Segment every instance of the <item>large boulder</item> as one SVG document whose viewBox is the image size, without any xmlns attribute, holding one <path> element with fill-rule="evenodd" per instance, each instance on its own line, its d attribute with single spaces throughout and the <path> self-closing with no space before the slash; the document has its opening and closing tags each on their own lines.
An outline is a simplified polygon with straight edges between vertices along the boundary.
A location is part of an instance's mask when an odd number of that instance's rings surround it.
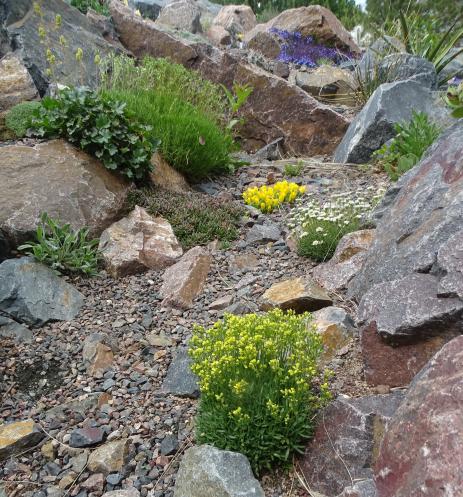
<svg viewBox="0 0 463 497">
<path fill-rule="evenodd" d="M 60 278 L 50 269 L 28 257 L 17 259 L 9 259 L 0 264 L 0 310 L 16 320 L 33 326 L 41 325 L 49 321 L 64 320 L 71 320 L 77 315 L 83 303 L 83 295 L 71 285 Z"/>
<path fill-rule="evenodd" d="M 119 277 L 144 271 L 148 268 L 158 270 L 163 269 L 173 264 L 184 253 L 168 221 L 160 217 L 155 218 L 150 215 L 141 207 L 135 206 L 134 210 L 126 217 L 113 224 L 103 232 L 100 239 L 99 248 L 102 254 L 109 272 L 115 277 Z"/>
<path fill-rule="evenodd" d="M 407 80 L 415 81 L 430 89 L 437 89 L 437 73 L 434 64 L 428 60 L 412 54 L 403 53 L 391 54 L 385 57 L 379 65 L 378 69 L 379 73 L 384 80 L 388 82 Z"/>
<path fill-rule="evenodd" d="M 417 376 L 408 389 L 405 399 L 391 420 L 384 438 L 381 444 L 375 468 L 375 476 L 379 497 L 400 497 L 459 496 L 463 487 L 463 445 L 461 441 L 463 434 L 463 419 L 461 415 L 463 407 L 463 337 L 457 337 L 440 350 Z"/>
<path fill-rule="evenodd" d="M 243 34 L 249 31 L 255 27 L 257 23 L 255 15 L 250 6 L 244 5 L 225 5 L 220 11 L 213 21 L 213 25 L 221 26 L 233 35 Z"/>
<path fill-rule="evenodd" d="M 170 0 L 128 0 L 128 5 L 133 8 L 139 11 L 142 16 L 152 20 L 156 20 L 160 13 L 162 8 L 172 1 Z M 214 3 L 208 0 L 197 0 L 195 1 L 201 12 L 201 18 L 212 20 L 219 12 L 222 6 Z"/>
<path fill-rule="evenodd" d="M 148 55 L 155 57 L 167 57 L 189 68 L 197 69 L 205 79 L 231 87 L 234 82 L 241 84 L 248 83 L 254 89 L 242 111 L 245 122 L 240 131 L 246 150 L 255 151 L 278 138 L 283 137 L 285 151 L 300 154 L 331 153 L 347 128 L 348 122 L 346 118 L 318 102 L 299 88 L 248 63 L 235 53 L 225 52 L 204 43 L 182 39 L 174 33 L 138 16 L 134 16 L 131 11 L 120 2 L 113 0 L 110 5 L 112 16 L 121 41 L 137 57 Z"/>
<path fill-rule="evenodd" d="M 0 148 L 0 160 L 2 172 L 2 180 L 0 184 L 0 228 L 13 245 L 20 243 L 30 238 L 35 231 L 42 212 L 46 212 L 52 217 L 71 224 L 75 228 L 90 227 L 92 235 L 98 235 L 117 218 L 124 207 L 124 202 L 129 188 L 129 184 L 104 168 L 101 163 L 63 140 L 56 140 L 38 144 L 33 147 L 20 145 L 11 145 Z"/>
<path fill-rule="evenodd" d="M 176 1 L 169 3 L 162 8 L 156 20 L 156 24 L 161 24 L 180 31 L 184 31 L 194 33 L 198 33 L 202 32 L 202 29 L 200 21 L 201 15 L 201 11 L 194 0 L 176 0 Z"/>
<path fill-rule="evenodd" d="M 260 24 L 246 34 L 244 40 L 249 43 L 257 33 L 274 28 L 291 32 L 298 32 L 305 36 L 313 36 L 317 42 L 329 46 L 333 46 L 339 49 L 359 53 L 359 48 L 350 34 L 343 26 L 334 14 L 327 8 L 317 5 L 311 5 L 307 6 L 285 10 L 265 24 Z"/>
<path fill-rule="evenodd" d="M 24 101 L 35 100 L 38 96 L 38 92 L 30 75 L 23 63 L 17 54 L 9 53 L 0 60 L 0 113 L 4 112 L 15 105 Z"/>
<path fill-rule="evenodd" d="M 201 445 L 188 449 L 183 456 L 177 476 L 173 497 L 264 497 L 264 493 L 259 483 L 254 477 L 248 459 L 240 453 L 220 450 L 208 445 Z"/>
<path fill-rule="evenodd" d="M 405 121 L 409 121 L 412 117 L 412 111 L 424 112 L 431 116 L 441 110 L 436 110 L 435 98 L 430 90 L 416 81 L 408 80 L 382 84 L 377 88 L 361 111 L 351 123 L 347 132 L 335 152 L 334 157 L 335 161 L 341 163 L 364 163 L 369 161 L 374 151 L 378 150 L 384 143 L 395 136 L 394 124 Z"/>
<path fill-rule="evenodd" d="M 0 15 L 0 28 L 5 30 L 10 46 L 20 58 L 28 70 L 40 94 L 44 94 L 48 86 L 50 77 L 47 73 L 48 65 L 46 55 L 47 46 L 51 49 L 57 62 L 53 65 L 53 80 L 63 84 L 96 86 L 98 79 L 98 68 L 93 61 L 97 53 L 102 57 L 114 51 L 114 47 L 105 40 L 97 27 L 75 8 L 70 6 L 62 0 L 49 0 L 40 3 L 40 14 L 35 11 L 32 0 L 5 0 Z M 78 49 L 82 49 L 83 57 L 80 63 L 76 63 L 75 54 Z M 41 39 L 39 27 L 43 27 L 46 35 Z M 60 36 L 65 36 L 66 44 L 60 43 Z M 56 24 L 56 18 L 59 14 L 61 20 L 60 24 Z"/>
<path fill-rule="evenodd" d="M 316 430 L 314 436 L 308 445 L 301 463 L 301 468 L 307 484 L 311 489 L 328 497 L 336 497 L 347 487 L 353 485 L 354 481 L 372 478 L 374 465 L 387 422 L 391 419 L 403 398 L 403 394 L 399 392 L 386 395 L 375 395 L 351 399 L 341 395 L 320 413 Z"/>
</svg>

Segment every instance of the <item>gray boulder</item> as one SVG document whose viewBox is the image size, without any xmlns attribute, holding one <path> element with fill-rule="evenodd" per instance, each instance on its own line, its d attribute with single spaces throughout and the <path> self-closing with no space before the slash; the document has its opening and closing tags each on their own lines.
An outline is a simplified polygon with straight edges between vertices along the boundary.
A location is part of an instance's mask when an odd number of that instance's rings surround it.
<svg viewBox="0 0 463 497">
<path fill-rule="evenodd" d="M 412 117 L 412 111 L 425 112 L 432 117 L 436 110 L 436 105 L 434 101 L 434 96 L 430 90 L 419 83 L 414 81 L 399 81 L 379 85 L 362 110 L 351 123 L 344 137 L 335 152 L 334 158 L 337 163 L 363 163 L 369 161 L 374 151 L 378 150 L 384 143 L 395 136 L 394 124 L 403 121 L 409 121 Z"/>
<path fill-rule="evenodd" d="M 77 315 L 83 303 L 83 295 L 72 286 L 56 275 L 52 270 L 28 257 L 6 260 L 0 266 L 0 310 L 16 320 L 33 326 L 42 325 L 48 321 L 65 320 L 71 320 Z"/>
<path fill-rule="evenodd" d="M 0 337 L 7 337 L 12 338 L 18 342 L 23 341 L 30 341 L 32 338 L 32 331 L 24 325 L 4 316 L 0 315 Z"/>
<path fill-rule="evenodd" d="M 253 475 L 248 459 L 240 453 L 220 450 L 208 445 L 203 445 L 190 448 L 185 452 L 177 475 L 174 493 L 174 497 L 264 497 L 264 493 L 259 483 Z"/>
<path fill-rule="evenodd" d="M 168 0 L 129 0 L 129 6 L 139 11 L 143 17 L 148 18 L 152 20 L 156 20 L 160 13 L 162 8 L 168 3 Z"/>
<path fill-rule="evenodd" d="M 49 81 L 47 70 L 48 66 L 45 53 L 48 46 L 52 49 L 56 62 L 53 67 L 53 79 L 63 84 L 74 85 L 84 85 L 95 87 L 97 83 L 98 69 L 94 62 L 94 58 L 97 53 L 102 57 L 114 51 L 114 47 L 103 38 L 99 29 L 79 11 L 61 0 L 49 0 L 40 3 L 42 17 L 35 12 L 33 6 L 33 0 L 4 0 L 0 12 L 0 30 L 4 32 L 9 46 L 5 50 L 13 50 L 19 54 L 41 95 L 45 94 Z M 75 55 L 78 48 L 83 50 L 83 57 L 81 63 L 76 63 Z M 40 25 L 44 27 L 46 34 L 44 40 L 40 39 L 39 30 Z M 55 21 L 57 15 L 61 16 L 61 26 L 57 27 Z M 66 40 L 66 46 L 60 43 L 59 36 L 64 36 Z"/>
<path fill-rule="evenodd" d="M 381 62 L 378 69 L 381 76 L 388 82 L 401 81 L 406 80 L 415 81 L 430 89 L 437 89 L 437 75 L 435 67 L 433 63 L 425 59 L 418 56 L 406 53 L 392 54 L 385 57 Z"/>
<path fill-rule="evenodd" d="M 156 24 L 160 24 L 180 31 L 184 31 L 194 33 L 201 33 L 202 29 L 200 21 L 201 17 L 201 12 L 198 6 L 194 0 L 176 0 L 175 2 L 169 3 L 162 8 L 156 20 Z"/>
</svg>

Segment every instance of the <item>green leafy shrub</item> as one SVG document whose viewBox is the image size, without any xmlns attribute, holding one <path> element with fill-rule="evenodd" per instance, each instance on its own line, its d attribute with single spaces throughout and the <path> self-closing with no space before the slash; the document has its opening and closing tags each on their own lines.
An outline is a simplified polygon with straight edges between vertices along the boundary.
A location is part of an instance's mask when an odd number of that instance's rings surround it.
<svg viewBox="0 0 463 497">
<path fill-rule="evenodd" d="M 75 7 L 79 10 L 84 14 L 86 14 L 89 8 L 93 9 L 98 13 L 106 16 L 109 15 L 108 0 L 71 0 L 70 4 Z"/>
<path fill-rule="evenodd" d="M 256 473 L 275 464 L 287 462 L 294 452 L 302 452 L 306 441 L 312 434 L 315 414 L 328 397 L 328 386 L 323 382 L 317 363 L 322 351 L 321 337 L 311 325 L 311 318 L 309 314 L 295 315 L 292 311 L 285 314 L 280 310 L 274 310 L 264 315 L 249 314 L 244 316 L 225 315 L 224 319 L 215 323 L 209 330 L 196 325 L 190 344 L 190 354 L 193 360 L 192 369 L 199 377 L 201 396 L 197 421 L 197 439 L 199 443 L 209 443 L 221 449 L 236 451 L 246 455 Z"/>
<path fill-rule="evenodd" d="M 173 167 L 192 180 L 197 180 L 214 173 L 228 172 L 233 163 L 229 153 L 235 150 L 234 140 L 230 132 L 222 129 L 217 123 L 190 103 L 174 98 L 168 93 L 160 92 L 153 90 L 111 90 L 103 93 L 114 99 L 125 102 L 129 111 L 142 123 L 152 128 L 146 136 L 160 139 L 159 150 L 164 159 Z"/>
<path fill-rule="evenodd" d="M 129 204 L 133 207 L 137 205 L 144 207 L 151 215 L 163 217 L 169 221 L 182 247 L 186 250 L 198 245 L 204 245 L 214 240 L 218 240 L 222 242 L 231 242 L 238 237 L 237 224 L 243 212 L 239 205 L 229 202 L 225 202 L 203 194 L 194 192 L 183 194 L 170 192 L 159 189 L 143 189 L 132 191 L 129 195 Z"/>
<path fill-rule="evenodd" d="M 41 103 L 37 101 L 32 101 L 28 102 L 23 102 L 11 108 L 8 112 L 5 118 L 5 122 L 6 126 L 9 130 L 13 131 L 16 137 L 21 138 L 25 136 L 27 131 L 31 126 L 34 113 L 41 105 Z"/>
<path fill-rule="evenodd" d="M 388 174 L 391 179 L 395 181 L 403 174 L 417 164 L 431 144 L 436 140 L 442 130 L 435 124 L 431 122 L 425 113 L 421 113 L 413 112 L 413 117 L 409 123 L 397 123 L 394 127 L 397 134 L 390 143 L 386 144 L 374 154 L 377 164 L 381 166 Z"/>
<path fill-rule="evenodd" d="M 290 177 L 298 177 L 303 172 L 304 166 L 303 161 L 299 161 L 295 164 L 289 164 L 289 163 L 284 166 L 284 172 L 285 176 Z"/>
<path fill-rule="evenodd" d="M 158 143 L 148 126 L 137 123 L 126 110 L 126 104 L 108 96 L 95 93 L 87 88 L 63 89 L 56 99 L 47 97 L 43 99 L 41 107 L 37 110 L 32 122 L 32 126 L 36 135 L 43 137 L 62 137 L 99 159 L 107 169 L 117 172 L 131 179 L 142 179 L 152 168 L 150 160 Z M 151 139 L 146 138 L 147 134 Z"/>
<path fill-rule="evenodd" d="M 218 124 L 224 124 L 228 111 L 228 103 L 225 95 L 220 86 L 203 79 L 198 72 L 187 69 L 181 65 L 162 58 L 155 59 L 148 56 L 144 57 L 142 61 L 137 63 L 135 59 L 122 55 L 114 55 L 106 58 L 101 65 L 101 88 L 105 90 L 128 91 L 134 94 L 138 91 L 169 95 L 170 101 L 179 100 L 193 105 L 198 111 L 207 116 Z"/>
<path fill-rule="evenodd" d="M 36 241 L 31 241 L 17 248 L 32 256 L 40 262 L 47 265 L 59 273 L 80 273 L 89 276 L 93 276 L 97 273 L 99 260 L 98 243 L 98 239 L 88 240 L 88 229 L 73 230 L 69 224 L 60 225 L 58 221 L 51 218 L 45 213 L 42 212 L 39 225 L 36 232 Z"/>
<path fill-rule="evenodd" d="M 446 102 L 452 109 L 452 116 L 456 118 L 463 118 L 463 81 L 457 86 L 453 86 L 448 89 L 447 94 L 445 98 Z"/>
<path fill-rule="evenodd" d="M 334 194 L 323 203 L 320 199 L 312 195 L 308 201 L 300 201 L 298 206 L 292 211 L 289 226 L 297 241 L 299 255 L 310 258 L 316 261 L 325 261 L 331 258 L 340 240 L 345 234 L 359 230 L 367 223 L 368 217 L 383 196 L 383 190 L 374 193 L 373 188 L 363 190 Z"/>
</svg>

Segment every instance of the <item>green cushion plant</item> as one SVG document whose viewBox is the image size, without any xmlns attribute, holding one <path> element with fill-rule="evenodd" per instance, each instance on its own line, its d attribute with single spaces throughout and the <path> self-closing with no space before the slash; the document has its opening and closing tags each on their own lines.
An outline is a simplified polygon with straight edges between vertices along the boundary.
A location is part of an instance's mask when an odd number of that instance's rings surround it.
<svg viewBox="0 0 463 497">
<path fill-rule="evenodd" d="M 31 126 L 33 117 L 36 110 L 41 107 L 41 103 L 38 101 L 32 101 L 28 102 L 23 102 L 16 105 L 9 110 L 5 118 L 5 126 L 14 133 L 17 138 L 21 138 L 25 136 L 28 130 Z"/>
</svg>

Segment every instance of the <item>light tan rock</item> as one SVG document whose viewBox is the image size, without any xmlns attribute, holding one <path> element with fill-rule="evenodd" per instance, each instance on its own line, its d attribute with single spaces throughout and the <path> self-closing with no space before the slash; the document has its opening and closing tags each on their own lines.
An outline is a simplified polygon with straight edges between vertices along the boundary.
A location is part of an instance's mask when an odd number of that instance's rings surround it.
<svg viewBox="0 0 463 497">
<path fill-rule="evenodd" d="M 115 278 L 140 272 L 147 269 L 162 269 L 172 264 L 182 255 L 183 251 L 168 221 L 160 217 L 155 218 L 149 215 L 142 207 L 136 206 L 129 216 L 115 223 L 103 232 L 100 239 L 99 247 L 108 270 Z"/>
<path fill-rule="evenodd" d="M 46 459 L 50 460 L 54 460 L 56 456 L 56 448 L 53 441 L 49 441 L 41 446 L 41 452 Z"/>
<path fill-rule="evenodd" d="M 0 59 L 0 113 L 9 109 L 15 105 L 24 101 L 34 100 L 39 98 L 38 91 L 29 73 L 24 65 L 17 55 L 10 53 Z"/>
<path fill-rule="evenodd" d="M 38 428 L 33 419 L 5 424 L 0 426 L 0 462 L 7 459 L 9 457 L 18 454 L 26 449 L 36 446 L 46 435 Z"/>
<path fill-rule="evenodd" d="M 201 22 L 200 24 L 201 12 L 199 6 L 192 0 L 176 0 L 167 4 L 162 8 L 158 17 L 154 23 L 170 27 L 181 31 L 185 31 L 193 33 L 198 33 L 202 32 Z"/>
<path fill-rule="evenodd" d="M 187 193 L 192 191 L 192 190 L 188 183 L 181 173 L 180 173 L 168 164 L 158 152 L 152 156 L 151 162 L 155 168 L 150 174 L 150 179 L 153 185 L 168 191 L 176 193 Z"/>
<path fill-rule="evenodd" d="M 323 65 L 310 72 L 304 72 L 298 71 L 296 74 L 296 84 L 312 95 L 318 97 L 323 97 L 323 99 L 336 102 L 341 104 L 353 106 L 357 104 L 355 94 L 358 84 L 351 72 L 338 67 L 327 65 Z"/>
<path fill-rule="evenodd" d="M 245 35 L 245 41 L 249 43 L 258 32 L 268 31 L 272 28 L 294 32 L 298 32 L 305 36 L 312 36 L 320 43 L 329 46 L 333 46 L 340 49 L 360 53 L 360 50 L 351 35 L 344 27 L 334 14 L 327 8 L 316 5 L 307 6 L 285 10 L 265 24 L 259 24 Z"/>
<path fill-rule="evenodd" d="M 239 34 L 243 34 L 254 28 L 257 24 L 256 17 L 250 6 L 244 5 L 224 5 L 219 12 L 213 21 L 213 25 L 222 26 L 226 30 L 233 35 Z"/>
<path fill-rule="evenodd" d="M 328 294 L 315 282 L 308 277 L 300 277 L 287 280 L 274 284 L 263 294 L 261 308 L 263 310 L 270 310 L 277 307 L 283 310 L 293 310 L 298 313 L 309 311 L 314 311 L 331 305 L 332 301 Z"/>
<path fill-rule="evenodd" d="M 187 309 L 192 307 L 194 298 L 201 292 L 209 272 L 212 257 L 206 250 L 201 247 L 194 247 L 187 252 L 178 262 L 166 270 L 163 276 L 163 283 L 159 293 L 164 298 L 163 305 L 167 305 L 181 309 Z"/>
<path fill-rule="evenodd" d="M 97 160 L 63 140 L 52 140 L 34 146 L 12 145 L 0 147 L 1 178 L 0 185 L 0 228 L 14 246 L 30 239 L 30 233 L 35 232 L 41 213 L 46 212 L 53 218 L 58 219 L 63 223 L 70 223 L 73 228 L 89 227 L 92 235 L 99 235 L 122 211 L 129 188 L 129 184 L 109 171 Z"/>
<path fill-rule="evenodd" d="M 231 38 L 230 34 L 223 26 L 219 25 L 212 25 L 207 31 L 206 35 L 210 42 L 214 45 L 218 47 L 225 46 L 231 44 Z"/>
<path fill-rule="evenodd" d="M 105 443 L 105 444 L 99 447 L 90 454 L 87 466 L 90 471 L 95 473 L 100 472 L 107 476 L 110 473 L 121 471 L 126 463 L 130 441 L 127 439 L 122 439 Z"/>
<path fill-rule="evenodd" d="M 363 264 L 367 251 L 374 239 L 375 230 L 361 230 L 346 235 L 341 239 L 332 258 L 328 262 L 318 265 L 313 271 L 313 278 L 328 291 L 339 291 L 346 288 L 349 282 L 360 270 Z"/>
</svg>

